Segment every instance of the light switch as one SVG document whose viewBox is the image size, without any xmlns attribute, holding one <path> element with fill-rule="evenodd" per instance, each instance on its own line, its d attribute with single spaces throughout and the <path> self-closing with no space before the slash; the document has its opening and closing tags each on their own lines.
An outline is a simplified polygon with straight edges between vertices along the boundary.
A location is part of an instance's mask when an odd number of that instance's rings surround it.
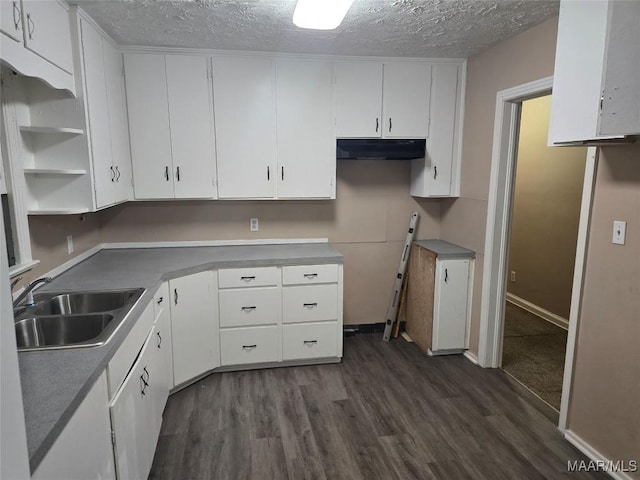
<svg viewBox="0 0 640 480">
<path fill-rule="evenodd" d="M 255 231 L 259 231 L 259 222 L 258 218 L 251 218 L 250 221 L 250 231 L 255 232 Z"/>
<path fill-rule="evenodd" d="M 613 234 L 612 243 L 614 244 L 625 245 L 626 225 L 626 221 L 613 221 Z"/>
</svg>

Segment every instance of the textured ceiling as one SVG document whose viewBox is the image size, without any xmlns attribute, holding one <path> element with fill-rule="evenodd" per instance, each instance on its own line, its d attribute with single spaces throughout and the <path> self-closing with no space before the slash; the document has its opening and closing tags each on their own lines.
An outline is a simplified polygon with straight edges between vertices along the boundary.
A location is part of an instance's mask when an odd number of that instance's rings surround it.
<svg viewBox="0 0 640 480">
<path fill-rule="evenodd" d="M 342 25 L 333 31 L 314 31 L 298 29 L 291 21 L 296 0 L 171 0 L 82 0 L 77 3 L 119 43 L 135 45 L 208 48 L 213 49 L 370 56 L 459 57 L 467 57 L 490 45 L 527 29 L 557 14 L 559 2 L 555 0 L 428 0 L 355 0 Z"/>
</svg>

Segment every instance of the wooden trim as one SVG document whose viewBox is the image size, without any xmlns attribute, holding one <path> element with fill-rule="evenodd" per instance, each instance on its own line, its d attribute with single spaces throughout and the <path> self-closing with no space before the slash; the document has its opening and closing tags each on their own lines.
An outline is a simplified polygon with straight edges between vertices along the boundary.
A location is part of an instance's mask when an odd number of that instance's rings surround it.
<svg viewBox="0 0 640 480">
<path fill-rule="evenodd" d="M 564 433 L 564 438 L 594 462 L 607 464 L 611 463 L 615 464 L 617 462 L 608 458 L 601 453 L 574 432 L 570 430 L 566 430 Z M 607 474 L 614 479 L 621 480 L 634 480 L 631 476 L 623 472 L 606 471 Z"/>
<path fill-rule="evenodd" d="M 587 152 L 579 223 L 572 291 L 566 352 L 559 423 L 559 429 L 564 432 L 567 427 L 567 420 L 571 391 L 573 368 L 577 345 L 578 323 L 580 316 L 582 304 L 582 288 L 584 281 L 588 247 L 588 237 L 593 199 L 593 194 L 595 186 L 598 158 L 598 148 L 590 147 Z"/>
<path fill-rule="evenodd" d="M 568 330 L 569 321 L 564 318 L 515 295 L 508 292 L 506 294 L 506 300 L 511 303 L 563 329 Z"/>
<path fill-rule="evenodd" d="M 464 358 L 465 357 L 474 364 L 476 365 L 480 364 L 478 362 L 478 357 L 474 354 L 468 350 L 466 350 L 463 354 Z"/>
</svg>

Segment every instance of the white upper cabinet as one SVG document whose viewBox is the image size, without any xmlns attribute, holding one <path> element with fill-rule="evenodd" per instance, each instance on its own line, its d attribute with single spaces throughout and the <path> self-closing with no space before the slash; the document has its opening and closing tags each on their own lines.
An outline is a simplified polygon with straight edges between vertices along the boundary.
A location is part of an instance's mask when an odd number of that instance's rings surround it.
<svg viewBox="0 0 640 480">
<path fill-rule="evenodd" d="M 429 113 L 431 70 L 431 64 L 426 62 L 391 62 L 387 63 L 367 62 L 339 62 L 335 66 L 336 137 L 344 138 L 427 138 L 429 133 Z"/>
<path fill-rule="evenodd" d="M 446 197 L 458 195 L 459 183 L 460 153 L 459 149 L 460 131 L 461 75 L 462 67 L 456 63 L 442 63 L 432 65 L 432 73 L 429 135 L 426 141 L 426 153 L 425 158 L 412 160 L 410 192 L 412 196 L 423 197 Z"/>
<path fill-rule="evenodd" d="M 215 127 L 217 147 L 218 191 L 220 199 L 259 198 L 272 198 L 276 197 L 277 160 L 276 117 L 274 67 L 272 58 L 264 57 L 216 56 L 213 60 L 213 74 Z"/>
<path fill-rule="evenodd" d="M 348 63 L 338 63 L 335 67 L 335 88 L 336 136 L 340 138 L 355 138 L 380 137 L 382 133 L 382 95 L 383 67 L 382 63 L 354 62 Z"/>
<path fill-rule="evenodd" d="M 0 31 L 12 39 L 20 43 L 23 41 L 22 24 L 22 8 L 20 0 L 2 0 L 0 3 Z"/>
<path fill-rule="evenodd" d="M 215 198 L 215 165 L 213 119 L 211 88 L 209 77 L 209 57 L 199 56 L 166 55 L 166 76 L 168 96 L 175 198 Z"/>
<path fill-rule="evenodd" d="M 58 1 L 52 0 L 22 0 L 23 9 L 25 45 L 28 49 L 69 73 L 73 73 L 73 62 L 72 55 L 70 25 L 67 7 Z"/>
<path fill-rule="evenodd" d="M 85 107 L 89 133 L 95 195 L 96 208 L 100 208 L 128 200 L 131 196 L 131 168 L 124 88 L 122 55 L 88 22 L 81 20 L 82 52 L 84 67 Z"/>
<path fill-rule="evenodd" d="M 215 198 L 215 162 L 208 62 L 208 57 L 152 54 L 125 54 L 125 69 L 135 197 L 139 199 L 174 198 Z"/>
<path fill-rule="evenodd" d="M 335 164 L 336 160 L 334 127 L 332 121 L 332 86 L 333 66 L 330 62 L 284 59 L 277 59 L 276 64 L 277 132 L 278 165 L 276 174 L 277 178 L 277 198 L 335 198 Z"/>
<path fill-rule="evenodd" d="M 560 8 L 549 135 L 549 144 L 566 144 L 602 140 L 608 137 L 639 134 L 640 130 L 640 12 L 640 2 L 602 1 L 573 0 L 561 2 Z"/>
</svg>

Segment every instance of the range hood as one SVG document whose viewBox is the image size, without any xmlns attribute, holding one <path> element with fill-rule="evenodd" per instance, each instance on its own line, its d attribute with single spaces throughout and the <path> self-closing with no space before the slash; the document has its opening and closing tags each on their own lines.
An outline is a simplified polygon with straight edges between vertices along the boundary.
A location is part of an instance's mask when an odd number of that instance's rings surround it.
<svg viewBox="0 0 640 480">
<path fill-rule="evenodd" d="M 336 149 L 336 159 L 375 159 L 398 160 L 410 160 L 425 157 L 426 140 L 422 139 L 338 139 Z"/>
</svg>

